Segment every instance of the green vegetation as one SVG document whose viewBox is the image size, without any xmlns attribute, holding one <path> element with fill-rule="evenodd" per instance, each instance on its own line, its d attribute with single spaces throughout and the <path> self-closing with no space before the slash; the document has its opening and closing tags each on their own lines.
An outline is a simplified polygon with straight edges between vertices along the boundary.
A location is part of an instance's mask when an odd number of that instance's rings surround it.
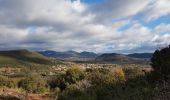
<svg viewBox="0 0 170 100">
<path fill-rule="evenodd" d="M 82 68 L 78 67 L 73 67 L 69 69 L 66 71 L 65 80 L 69 83 L 67 84 L 72 84 L 77 82 L 78 81 L 83 79 L 84 77 L 84 73 L 82 72 L 84 72 Z"/>
<path fill-rule="evenodd" d="M 33 52 L 32 52 L 25 50 L 15 50 L 11 51 L 0 51 L 0 63 L 1 65 L 6 64 L 15 64 L 13 65 L 18 64 L 32 63 L 39 64 L 49 64 L 50 62 L 49 58 L 46 57 L 40 54 Z"/>
<path fill-rule="evenodd" d="M 32 75 L 22 80 L 18 83 L 18 87 L 22 88 L 28 92 L 33 93 L 43 93 L 47 91 L 48 91 L 47 82 L 41 78 L 41 76 L 35 74 L 33 75 Z"/>
<path fill-rule="evenodd" d="M 51 73 L 55 73 L 55 70 L 51 68 L 53 67 L 51 66 L 61 66 L 65 65 L 69 66 L 69 64 L 65 62 L 58 60 L 54 60 L 56 59 L 49 58 L 38 53 L 29 51 L 27 50 L 13 50 L 9 51 L 0 51 L 0 75 L 3 75 L 11 77 L 24 77 L 28 74 L 32 72 L 36 72 L 40 74 L 47 75 L 49 75 Z"/>
<path fill-rule="evenodd" d="M 152 74 L 149 72 L 145 72 L 141 69 L 143 68 L 133 67 L 128 67 L 120 68 L 122 67 L 104 68 L 91 68 L 85 69 L 79 66 L 73 66 L 75 67 L 71 67 L 63 73 L 58 72 L 56 75 L 42 77 L 39 73 L 33 74 L 35 73 L 30 73 L 25 76 L 25 77 L 18 80 L 19 81 L 14 81 L 16 77 L 12 78 L 8 78 L 5 76 L 0 77 L 0 86 L 4 86 L 10 88 L 17 88 L 15 87 L 22 89 L 28 93 L 50 93 L 52 97 L 57 99 L 55 100 L 169 100 L 169 93 L 170 89 L 169 85 L 170 86 L 168 82 L 165 83 L 167 84 L 156 82 L 150 82 L 150 77 L 152 80 Z M 165 94 L 162 94 L 162 90 L 163 92 Z M 162 99 L 164 98 L 168 98 L 168 99 Z"/>
<path fill-rule="evenodd" d="M 0 87 L 4 86 L 10 88 L 15 88 L 17 84 L 16 83 L 15 81 L 9 78 L 4 76 L 0 76 Z"/>
<path fill-rule="evenodd" d="M 130 71 L 127 73 L 125 73 L 122 68 L 118 67 L 118 68 L 107 69 L 103 68 L 86 70 L 84 73 L 84 75 L 86 75 L 83 79 L 79 80 L 75 83 L 69 85 L 65 88 L 63 92 L 59 94 L 59 100 L 142 100 L 147 99 L 145 100 L 150 100 L 151 93 L 151 88 L 149 84 L 145 78 L 144 79 L 143 72 L 141 75 L 141 72 L 136 72 L 139 74 L 132 77 L 131 76 L 134 71 Z M 126 77 L 131 77 L 127 81 Z M 128 74 L 131 74 L 130 76 L 124 76 Z"/>
<path fill-rule="evenodd" d="M 32 64 L 22 67 L 21 63 L 15 67 L 0 67 L 0 88 L 4 87 L 20 89 L 26 93 L 41 94 L 47 93 L 52 98 L 56 100 L 170 100 L 170 81 L 169 77 L 170 73 L 169 68 L 169 63 L 170 59 L 169 55 L 170 47 L 161 50 L 157 50 L 154 54 L 152 60 L 152 67 L 146 67 L 144 64 L 140 67 L 135 64 L 132 65 L 128 64 L 117 65 L 117 64 L 111 65 L 89 64 L 88 68 L 82 65 L 74 64 L 68 64 L 68 65 L 63 62 L 53 63 L 48 64 L 43 62 L 45 64 L 39 63 L 34 61 L 35 54 L 33 58 L 31 58 L 32 62 L 28 62 Z M 63 64 L 66 68 L 63 70 L 61 66 L 56 66 L 59 64 Z M 26 56 L 25 51 L 20 54 Z M 30 52 L 27 57 L 31 57 Z M 14 56 L 10 54 L 10 58 Z M 54 61 L 48 60 L 52 63 Z M 21 61 L 18 58 L 17 61 Z M 7 54 L 2 53 L 6 56 Z M 27 58 L 22 57 L 25 59 Z"/>
</svg>

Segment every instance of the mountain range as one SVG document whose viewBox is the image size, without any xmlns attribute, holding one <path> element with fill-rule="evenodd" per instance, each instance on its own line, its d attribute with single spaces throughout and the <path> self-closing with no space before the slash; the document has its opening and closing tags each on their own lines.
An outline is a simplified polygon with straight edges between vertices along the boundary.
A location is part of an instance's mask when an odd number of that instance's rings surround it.
<svg viewBox="0 0 170 100">
<path fill-rule="evenodd" d="M 80 52 L 72 51 L 59 52 L 49 50 L 45 51 L 39 51 L 37 52 L 45 56 L 59 59 L 64 60 L 74 61 L 75 60 L 87 60 L 96 58 L 98 55 L 98 54 L 91 52 L 85 52 L 87 51 L 82 52 L 78 53 Z"/>
<path fill-rule="evenodd" d="M 149 53 L 142 53 L 138 54 L 140 53 L 128 54 L 129 55 L 121 54 L 114 53 L 110 53 L 108 54 L 103 54 L 95 58 L 95 62 L 100 63 L 148 63 L 150 62 L 150 58 L 153 56 Z"/>
<path fill-rule="evenodd" d="M 11 50 L 9 51 L 0 51 L 0 65 L 11 64 L 11 65 L 15 65 L 19 64 L 21 65 L 38 64 L 43 64 L 47 65 L 52 63 L 54 62 L 53 58 L 55 58 L 55 63 L 64 62 L 60 60 L 77 62 L 88 63 L 138 63 L 149 62 L 151 57 L 152 57 L 152 53 L 142 53 L 126 54 L 110 53 L 98 54 L 91 52 L 83 51 L 85 52 L 67 51 L 63 52 L 49 51 L 51 50 L 35 52 L 26 50 Z"/>
<path fill-rule="evenodd" d="M 152 53 L 141 53 L 125 54 L 111 53 L 107 53 L 99 54 L 91 52 L 83 51 L 85 52 L 80 52 L 80 53 L 75 51 L 71 51 L 59 52 L 48 50 L 46 51 L 41 51 L 37 52 L 45 56 L 55 58 L 64 60 L 68 61 L 85 62 L 85 61 L 90 62 L 110 62 L 108 63 L 113 62 L 111 63 L 118 62 L 142 62 L 149 61 L 152 56 Z"/>
<path fill-rule="evenodd" d="M 152 57 L 153 53 L 134 53 L 132 54 L 128 54 L 128 57 L 139 58 L 141 58 L 144 59 L 142 58 L 149 59 Z"/>
</svg>

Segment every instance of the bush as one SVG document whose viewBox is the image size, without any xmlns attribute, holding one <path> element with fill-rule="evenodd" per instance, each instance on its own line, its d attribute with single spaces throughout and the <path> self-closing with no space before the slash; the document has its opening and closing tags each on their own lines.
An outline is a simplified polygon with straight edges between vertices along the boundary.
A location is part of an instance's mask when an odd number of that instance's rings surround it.
<svg viewBox="0 0 170 100">
<path fill-rule="evenodd" d="M 130 79 L 135 78 L 138 76 L 144 75 L 144 72 L 140 69 L 142 68 L 136 67 L 125 67 L 124 69 L 123 67 L 124 74 L 125 72 L 126 79 Z"/>
<path fill-rule="evenodd" d="M 78 66 L 73 66 L 75 67 L 72 67 L 66 71 L 66 79 L 65 77 L 67 83 L 68 82 L 70 84 L 76 83 L 76 81 L 82 80 L 84 77 L 84 72 L 83 68 L 82 68 Z"/>
<path fill-rule="evenodd" d="M 165 82 L 156 84 L 156 87 L 154 89 L 154 100 L 170 100 L 170 82 L 167 82 L 163 81 Z"/>
<path fill-rule="evenodd" d="M 110 73 L 110 77 L 114 77 L 114 79 L 116 82 L 120 82 L 125 81 L 125 75 L 123 70 L 121 69 L 123 68 L 117 67 L 112 69 L 111 68 L 109 75 Z"/>
<path fill-rule="evenodd" d="M 58 97 L 61 92 L 60 88 L 56 87 L 52 92 L 51 97 L 55 98 L 55 100 L 58 100 Z"/>
<path fill-rule="evenodd" d="M 54 89 L 58 87 L 59 88 L 62 90 L 64 90 L 66 87 L 65 76 L 66 78 L 65 74 L 57 74 L 59 75 L 52 76 L 49 78 L 47 82 L 50 87 L 50 89 Z"/>
<path fill-rule="evenodd" d="M 12 79 L 8 79 L 10 78 L 4 76 L 0 76 L 0 86 L 5 86 L 9 88 L 12 88 L 16 87 L 16 81 L 15 83 Z"/>
<path fill-rule="evenodd" d="M 170 74 L 170 46 L 165 48 L 164 48 L 160 50 L 157 50 L 155 51 L 151 60 L 152 64 L 151 62 L 152 67 L 156 73 L 160 74 L 162 77 L 167 78 Z"/>
<path fill-rule="evenodd" d="M 32 75 L 34 76 L 31 76 L 27 78 L 20 81 L 18 85 L 20 86 L 18 87 L 20 87 L 27 91 L 27 92 L 34 93 L 43 93 L 47 91 L 48 89 L 46 81 L 44 81 L 41 77 L 37 75 Z"/>
<path fill-rule="evenodd" d="M 59 95 L 59 100 L 96 100 L 96 99 L 95 95 L 93 95 L 89 92 L 93 91 L 88 89 L 92 86 L 91 85 L 89 82 L 90 81 L 84 80 L 81 81 L 77 82 L 74 84 L 69 85 L 63 92 L 63 93 Z"/>
<path fill-rule="evenodd" d="M 55 89 L 57 87 L 61 89 L 61 91 L 65 89 L 68 85 L 73 84 L 74 84 L 78 81 L 82 81 L 80 80 L 84 79 L 85 76 L 84 69 L 80 67 L 76 66 L 70 68 L 65 72 L 67 73 L 62 74 L 58 74 L 49 78 L 48 81 L 48 83 L 51 89 Z"/>
<path fill-rule="evenodd" d="M 102 86 L 102 85 L 111 83 L 113 81 L 113 77 L 109 77 L 108 72 L 109 72 L 109 70 L 102 68 L 104 69 L 97 68 L 99 69 L 94 69 L 96 68 L 92 69 L 90 69 L 92 70 L 88 73 L 87 78 L 90 82 L 91 80 L 91 83 L 95 86 Z M 107 73 L 105 73 L 106 71 Z"/>
<path fill-rule="evenodd" d="M 108 84 L 114 84 L 119 83 L 125 80 L 124 73 L 122 69 L 122 68 L 115 67 L 117 68 L 108 69 L 104 69 L 106 68 L 100 69 L 101 68 L 97 69 L 93 69 L 88 76 L 88 78 L 92 83 L 93 84 L 97 86 Z"/>
<path fill-rule="evenodd" d="M 146 76 L 142 73 L 145 73 L 140 69 L 136 68 L 132 68 L 124 70 L 120 67 L 116 67 L 114 68 L 109 68 L 111 69 L 103 68 L 94 68 L 86 70 L 86 73 L 84 73 L 85 78 L 82 80 L 77 80 L 76 83 L 67 85 L 67 86 L 58 96 L 58 91 L 56 94 L 58 97 L 58 100 L 153 100 L 154 87 L 151 86 L 148 82 Z M 125 79 L 126 75 L 128 75 L 129 73 L 132 78 Z M 125 74 L 124 72 L 125 70 Z"/>
</svg>

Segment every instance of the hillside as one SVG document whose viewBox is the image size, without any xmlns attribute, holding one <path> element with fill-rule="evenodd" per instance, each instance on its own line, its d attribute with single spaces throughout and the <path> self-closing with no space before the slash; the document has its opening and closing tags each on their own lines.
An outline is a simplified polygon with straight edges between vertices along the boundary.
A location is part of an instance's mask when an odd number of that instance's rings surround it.
<svg viewBox="0 0 170 100">
<path fill-rule="evenodd" d="M 98 54 L 96 54 L 92 52 L 85 52 L 87 51 L 82 52 L 78 53 L 80 52 L 73 51 L 59 52 L 48 50 L 46 51 L 41 51 L 37 52 L 45 56 L 59 59 L 72 61 L 77 60 L 82 60 L 93 59 L 98 56 L 96 55 Z"/>
<path fill-rule="evenodd" d="M 153 53 L 135 53 L 131 54 L 128 54 L 129 57 L 140 58 L 146 59 L 150 59 L 152 57 Z"/>
<path fill-rule="evenodd" d="M 27 51 L 29 50 L 13 50 L 9 51 L 0 51 L 0 65 L 9 64 L 16 64 L 14 65 L 21 64 L 25 64 L 29 63 L 38 64 L 46 64 L 51 63 L 50 59 L 49 58 L 42 55 L 38 53 Z"/>
<path fill-rule="evenodd" d="M 138 58 L 130 57 L 129 56 L 124 54 L 110 53 L 111 54 L 107 53 L 109 54 L 103 54 L 99 56 L 95 59 L 95 62 L 106 63 L 148 63 L 149 61 L 150 60 L 142 59 Z"/>
</svg>

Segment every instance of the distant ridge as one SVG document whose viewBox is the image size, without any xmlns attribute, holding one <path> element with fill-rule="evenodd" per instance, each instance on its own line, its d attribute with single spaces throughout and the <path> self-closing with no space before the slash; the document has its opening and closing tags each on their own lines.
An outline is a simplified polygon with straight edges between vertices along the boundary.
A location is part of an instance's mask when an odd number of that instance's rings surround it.
<svg viewBox="0 0 170 100">
<path fill-rule="evenodd" d="M 148 59 L 144 59 L 144 58 L 141 53 L 141 58 L 139 54 L 139 56 L 135 56 L 135 54 L 130 56 L 128 55 L 123 54 L 111 53 L 105 53 L 107 54 L 103 54 L 97 57 L 96 56 L 95 62 L 98 63 L 149 63 L 150 60 Z M 131 57 L 132 56 L 134 57 Z"/>
<path fill-rule="evenodd" d="M 150 59 L 152 57 L 153 53 L 134 53 L 132 54 L 128 54 L 129 57 L 139 58 Z"/>
<path fill-rule="evenodd" d="M 63 52 L 59 52 L 48 50 L 44 51 L 39 51 L 37 52 L 45 56 L 50 57 L 51 57 L 64 60 L 79 60 L 92 59 L 96 58 L 98 55 L 96 53 L 90 52 L 85 51 L 80 53 L 75 51 L 69 51 Z"/>
<path fill-rule="evenodd" d="M 97 57 L 96 60 L 97 61 L 119 61 L 124 60 L 128 57 L 126 55 L 114 53 L 109 53 L 111 54 L 107 53 L 105 54 L 103 54 Z"/>
<path fill-rule="evenodd" d="M 84 63 L 98 63 L 102 62 L 109 63 L 143 63 L 148 62 L 146 63 L 150 62 L 150 58 L 152 57 L 152 53 L 140 53 L 124 54 L 113 53 L 109 53 L 99 54 L 101 55 L 91 52 L 86 52 L 88 51 L 80 52 L 81 53 L 74 51 L 57 52 L 55 51 L 48 50 L 44 51 L 41 51 L 37 52 L 45 56 L 59 59 L 69 61 Z"/>
</svg>

